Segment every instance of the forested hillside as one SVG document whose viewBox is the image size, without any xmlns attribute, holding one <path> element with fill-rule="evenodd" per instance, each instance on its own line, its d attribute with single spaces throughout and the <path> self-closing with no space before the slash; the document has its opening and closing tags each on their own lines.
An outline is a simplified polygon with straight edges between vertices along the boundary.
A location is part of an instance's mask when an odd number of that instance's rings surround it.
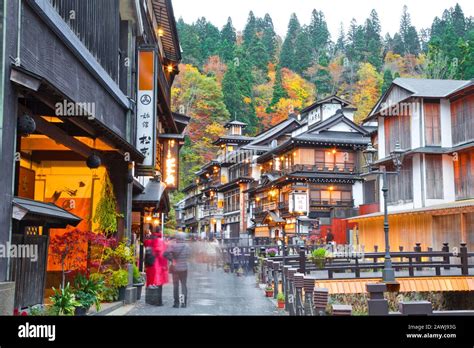
<svg viewBox="0 0 474 348">
<path fill-rule="evenodd" d="M 470 79 L 474 77 L 474 19 L 464 14 L 460 6 L 456 5 L 433 19 L 431 28 L 416 28 L 412 22 L 407 7 L 403 8 L 399 31 L 393 37 L 381 32 L 381 24 L 376 11 L 372 10 L 363 24 L 352 20 L 349 25 L 342 25 L 338 37 L 331 38 L 323 12 L 313 10 L 310 23 L 301 23 L 295 14 L 291 15 L 286 36 L 283 40 L 276 34 L 270 14 L 258 19 L 251 11 L 246 25 L 240 32 L 234 28 L 231 17 L 223 28 L 218 28 L 203 17 L 194 23 L 185 23 L 181 18 L 178 22 L 178 28 L 184 59 L 173 89 L 174 108 L 193 117 L 182 153 L 181 188 L 193 181 L 193 174 L 199 167 L 214 156 L 216 149 L 210 143 L 224 132 L 223 124 L 232 118 L 248 123 L 247 131 L 251 136 L 286 118 L 289 112 L 303 108 L 317 99 L 335 93 L 353 102 L 357 108 L 356 120 L 360 123 L 395 77 L 412 77 Z"/>
</svg>

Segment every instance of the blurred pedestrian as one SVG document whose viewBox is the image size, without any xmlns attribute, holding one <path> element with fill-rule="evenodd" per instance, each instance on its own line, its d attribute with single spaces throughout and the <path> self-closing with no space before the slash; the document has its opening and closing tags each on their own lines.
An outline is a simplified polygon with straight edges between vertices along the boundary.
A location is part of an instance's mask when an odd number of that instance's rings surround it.
<svg viewBox="0 0 474 348">
<path fill-rule="evenodd" d="M 179 308 L 180 303 L 183 308 L 187 306 L 187 298 L 188 292 L 187 285 L 188 263 L 191 253 L 191 249 L 185 242 L 185 234 L 181 232 L 176 235 L 176 243 L 169 246 L 168 250 L 164 254 L 172 263 L 170 270 L 173 276 L 173 284 L 174 308 Z M 180 301 L 179 285 L 181 284 L 181 290 L 183 297 L 183 301 Z"/>
<path fill-rule="evenodd" d="M 165 257 L 166 245 L 159 230 L 155 233 L 152 233 L 150 238 L 147 239 L 143 242 L 146 248 L 145 253 L 146 279 L 146 286 L 152 288 L 157 288 L 158 294 L 158 306 L 162 306 L 162 289 L 164 284 L 168 283 L 169 279 L 168 272 L 168 261 Z"/>
</svg>

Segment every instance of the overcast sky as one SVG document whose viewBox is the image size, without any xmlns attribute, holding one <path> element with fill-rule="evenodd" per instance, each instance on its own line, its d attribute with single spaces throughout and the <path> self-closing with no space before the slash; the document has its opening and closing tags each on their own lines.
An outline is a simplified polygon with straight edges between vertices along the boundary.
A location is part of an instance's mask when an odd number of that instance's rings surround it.
<svg viewBox="0 0 474 348">
<path fill-rule="evenodd" d="M 392 35 L 398 31 L 403 5 L 407 4 L 413 23 L 418 29 L 430 27 L 435 16 L 441 16 L 444 9 L 452 7 L 458 2 L 466 16 L 474 16 L 474 1 L 470 0 L 388 0 L 245 0 L 172 0 L 176 19 L 182 17 L 186 23 L 191 23 L 203 16 L 221 29 L 229 16 L 233 19 L 234 28 L 239 31 L 243 30 L 247 20 L 249 11 L 252 10 L 257 17 L 263 17 L 266 12 L 271 15 L 277 34 L 283 37 L 286 33 L 289 20 L 291 13 L 295 12 L 301 24 L 309 24 L 312 10 L 316 9 L 324 12 L 333 41 L 337 38 L 341 21 L 343 22 L 345 33 L 352 18 L 356 19 L 359 23 L 363 23 L 372 9 L 376 9 L 382 25 L 382 37 L 388 32 Z"/>
</svg>

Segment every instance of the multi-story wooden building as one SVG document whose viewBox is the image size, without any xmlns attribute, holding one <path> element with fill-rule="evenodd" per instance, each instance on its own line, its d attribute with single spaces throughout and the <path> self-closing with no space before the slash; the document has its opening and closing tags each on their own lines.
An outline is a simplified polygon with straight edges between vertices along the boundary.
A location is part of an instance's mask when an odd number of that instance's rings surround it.
<svg viewBox="0 0 474 348">
<path fill-rule="evenodd" d="M 388 170 L 393 169 L 389 156 L 397 141 L 406 152 L 402 167 L 399 175 L 390 175 L 388 179 L 389 195 L 388 203 L 390 231 L 390 244 L 396 248 L 400 245 L 409 250 L 417 243 L 421 243 L 423 248 L 432 247 L 436 250 L 442 249 L 442 243 L 447 242 L 453 247 L 459 247 L 460 242 L 466 242 L 471 251 L 474 247 L 474 91 L 473 81 L 440 80 L 398 78 L 394 80 L 391 86 L 378 102 L 364 123 L 378 127 L 378 131 L 373 136 L 373 142 L 378 151 L 378 164 L 385 165 Z M 364 203 L 361 207 L 360 216 L 349 220 L 358 224 L 358 231 L 359 242 L 371 250 L 375 244 L 383 247 L 383 202 L 377 177 L 366 181 Z"/>
<path fill-rule="evenodd" d="M 338 241 L 345 241 L 349 224 L 343 219 L 358 214 L 354 209 L 362 202 L 363 188 L 360 176 L 360 153 L 370 141 L 371 127 L 364 128 L 356 125 L 352 120 L 354 108 L 336 95 L 317 102 L 296 114 L 292 114 L 282 122 L 254 137 L 249 137 L 242 134 L 245 124 L 237 121 L 229 122 L 226 126 L 229 130 L 228 134 L 216 140 L 214 144 L 221 147 L 217 158 L 204 166 L 197 174 L 197 184 L 203 185 L 201 190 L 203 203 L 200 231 L 207 235 L 212 234 L 228 239 L 251 237 L 261 241 L 284 237 L 306 237 L 309 232 L 320 227 L 324 231 L 332 227 Z"/>
<path fill-rule="evenodd" d="M 249 203 L 254 216 L 255 238 L 272 238 L 291 237 L 304 238 L 314 229 L 321 230 L 321 237 L 325 235 L 327 229 L 331 229 L 337 242 L 346 242 L 349 227 L 344 219 L 357 213 L 356 207 L 362 203 L 362 180 L 360 176 L 361 152 L 370 141 L 369 130 L 355 124 L 352 120 L 354 108 L 347 102 L 335 96 L 317 102 L 302 111 L 300 117 L 301 126 L 288 135 L 281 143 L 257 158 L 257 162 L 261 170 L 261 177 L 258 184 L 251 192 Z"/>
</svg>

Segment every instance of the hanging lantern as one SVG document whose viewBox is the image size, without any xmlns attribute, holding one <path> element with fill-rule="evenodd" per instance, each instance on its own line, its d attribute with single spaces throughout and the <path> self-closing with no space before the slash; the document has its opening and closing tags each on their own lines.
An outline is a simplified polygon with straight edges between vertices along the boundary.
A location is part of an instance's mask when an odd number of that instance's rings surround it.
<svg viewBox="0 0 474 348">
<path fill-rule="evenodd" d="M 101 160 L 100 157 L 95 154 L 92 154 L 87 158 L 86 163 L 89 168 L 94 169 L 98 168 L 101 164 Z"/>
<path fill-rule="evenodd" d="M 32 134 L 36 129 L 36 124 L 33 118 L 26 114 L 24 114 L 18 118 L 17 123 L 17 130 L 20 135 L 27 135 L 25 136 Z"/>
</svg>

